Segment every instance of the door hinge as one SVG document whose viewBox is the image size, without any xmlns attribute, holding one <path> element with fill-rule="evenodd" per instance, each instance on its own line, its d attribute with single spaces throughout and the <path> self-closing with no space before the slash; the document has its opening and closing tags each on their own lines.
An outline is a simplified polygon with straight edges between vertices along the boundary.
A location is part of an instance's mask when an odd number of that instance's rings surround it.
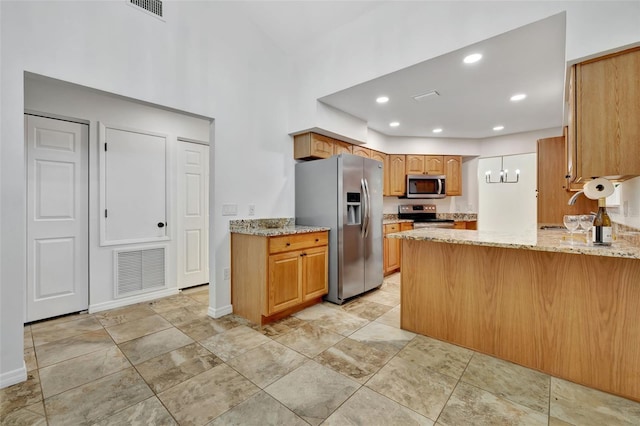
<svg viewBox="0 0 640 426">
<path fill-rule="evenodd" d="M 105 153 L 107 150 L 107 144 L 105 141 L 104 146 Z"/>
<path fill-rule="evenodd" d="M 106 208 L 104 212 L 104 217 L 107 218 L 108 217 L 107 210 Z"/>
</svg>

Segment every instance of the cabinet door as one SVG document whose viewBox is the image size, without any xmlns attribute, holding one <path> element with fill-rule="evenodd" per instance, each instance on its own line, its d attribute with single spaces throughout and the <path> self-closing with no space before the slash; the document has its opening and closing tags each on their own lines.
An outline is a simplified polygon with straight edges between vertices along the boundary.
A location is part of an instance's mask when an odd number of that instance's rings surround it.
<svg viewBox="0 0 640 426">
<path fill-rule="evenodd" d="M 413 230 L 414 226 L 413 227 L 413 223 L 408 222 L 404 222 L 400 224 L 400 230 L 403 231 L 409 230 Z"/>
<path fill-rule="evenodd" d="M 371 158 L 371 150 L 368 148 L 363 147 L 355 145 L 352 148 L 352 154 L 367 158 Z"/>
<path fill-rule="evenodd" d="M 461 165 L 462 161 L 461 156 L 444 156 L 445 165 L 446 185 L 446 195 L 451 196 L 457 196 L 462 195 L 462 176 Z"/>
<path fill-rule="evenodd" d="M 405 174 L 423 174 L 425 170 L 424 165 L 424 155 L 406 155 L 405 164 Z"/>
<path fill-rule="evenodd" d="M 640 119 L 640 78 L 638 78 L 640 67 L 640 47 L 625 52 L 608 56 L 579 64 L 576 68 L 576 108 L 575 112 L 577 147 L 577 168 L 576 173 L 578 177 L 640 175 Z"/>
<path fill-rule="evenodd" d="M 400 253 L 399 249 L 401 240 L 387 238 L 387 234 L 401 231 L 401 224 L 388 224 L 384 226 L 384 252 L 383 256 L 384 260 L 384 273 L 387 274 L 397 270 L 400 266 Z"/>
<path fill-rule="evenodd" d="M 371 150 L 371 157 L 369 158 L 382 162 L 383 166 L 383 195 L 388 195 L 389 191 L 389 184 L 388 161 L 388 155 L 384 153 L 377 151 Z"/>
<path fill-rule="evenodd" d="M 302 280 L 301 273 L 302 251 L 293 251 L 269 256 L 268 308 L 268 315 L 281 311 L 294 306 L 302 302 Z"/>
<path fill-rule="evenodd" d="M 303 297 L 304 301 L 322 296 L 328 293 L 328 248 L 325 246 L 304 250 L 302 254 L 302 269 Z"/>
<path fill-rule="evenodd" d="M 337 140 L 333 140 L 333 151 L 334 155 L 342 154 L 344 153 L 351 154 L 352 152 L 352 145 L 348 143 Z"/>
<path fill-rule="evenodd" d="M 311 155 L 318 158 L 330 158 L 333 154 L 333 142 L 331 138 L 322 135 L 314 134 L 313 133 L 311 141 Z"/>
<path fill-rule="evenodd" d="M 428 155 L 430 156 L 424 156 L 424 173 L 429 174 L 433 174 L 440 175 L 444 174 L 444 160 L 443 156 L 434 156 Z"/>
<path fill-rule="evenodd" d="M 405 159 L 404 155 L 391 154 L 389 157 L 389 195 L 396 196 L 400 196 L 405 195 L 406 191 Z"/>
</svg>

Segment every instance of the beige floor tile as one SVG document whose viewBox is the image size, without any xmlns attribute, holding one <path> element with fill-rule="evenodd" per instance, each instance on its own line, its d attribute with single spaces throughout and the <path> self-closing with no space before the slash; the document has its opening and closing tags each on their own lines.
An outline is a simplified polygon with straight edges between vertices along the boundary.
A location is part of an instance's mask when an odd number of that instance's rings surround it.
<svg viewBox="0 0 640 426">
<path fill-rule="evenodd" d="M 208 283 L 203 285 L 199 285 L 191 287 L 185 288 L 181 290 L 182 294 L 187 295 L 202 293 L 207 293 L 207 295 L 209 291 L 209 287 Z"/>
<path fill-rule="evenodd" d="M 40 369 L 40 379 L 44 397 L 47 398 L 98 379 L 121 370 L 131 367 L 131 365 L 126 358 L 118 348 L 114 346 L 107 349 L 93 352 Z"/>
<path fill-rule="evenodd" d="M 358 383 L 363 384 L 385 364 L 394 354 L 382 351 L 355 340 L 346 338 L 329 348 L 314 358 L 315 361 L 358 382 Z"/>
<path fill-rule="evenodd" d="M 271 341 L 268 337 L 246 326 L 239 326 L 216 335 L 202 341 L 201 344 L 212 352 L 226 362 L 258 346 Z"/>
<path fill-rule="evenodd" d="M 387 313 L 392 307 L 358 298 L 340 306 L 340 308 L 346 312 L 367 320 L 372 321 Z"/>
<path fill-rule="evenodd" d="M 224 321 L 221 321 L 207 316 L 207 317 L 190 322 L 182 324 L 178 327 L 180 330 L 195 340 L 200 341 L 233 328 L 237 325 Z"/>
<path fill-rule="evenodd" d="M 84 385 L 46 399 L 45 405 L 50 425 L 79 425 L 103 419 L 118 411 L 151 397 L 153 393 L 133 367 L 129 368 Z"/>
<path fill-rule="evenodd" d="M 401 283 L 401 273 L 399 272 L 386 276 L 384 279 L 384 282 L 389 282 L 399 284 Z"/>
<path fill-rule="evenodd" d="M 435 371 L 441 374 L 444 374 L 454 378 L 459 379 L 474 353 L 473 351 L 451 344 L 427 337 L 418 335 L 402 350 L 398 354 L 399 357 Z"/>
<path fill-rule="evenodd" d="M 548 426 L 578 426 L 576 425 L 572 425 L 572 424 L 556 418 L 552 416 L 550 416 Z"/>
<path fill-rule="evenodd" d="M 395 295 L 400 296 L 400 283 L 398 279 L 398 281 L 392 280 L 385 280 L 380 288 L 381 291 L 383 291 L 394 294 Z"/>
<path fill-rule="evenodd" d="M 155 396 L 138 403 L 121 411 L 94 424 L 96 426 L 111 426 L 134 425 L 142 425 L 165 426 L 178 425 L 175 421 L 157 398 Z"/>
<path fill-rule="evenodd" d="M 635 402 L 560 379 L 552 378 L 551 382 L 550 415 L 560 420 L 576 425 L 584 426 L 599 425 L 640 425 L 640 403 Z"/>
<path fill-rule="evenodd" d="M 39 403 L 19 409 L 10 413 L 5 415 L 5 413 L 0 414 L 0 423 L 4 426 L 46 426 L 47 422 L 43 406 L 43 402 L 39 402 Z"/>
<path fill-rule="evenodd" d="M 175 296 L 171 296 L 166 298 L 158 299 L 149 303 L 149 307 L 158 313 L 162 313 L 184 307 L 189 308 L 198 308 L 202 306 L 202 305 L 191 298 L 185 295 L 177 295 Z"/>
<path fill-rule="evenodd" d="M 535 426 L 546 426 L 548 422 L 548 416 L 540 412 L 499 397 L 493 394 L 471 385 L 460 382 L 451 396 L 438 420 L 438 424 L 445 426 L 457 426 L 463 424 L 470 424 L 476 426 L 512 425 Z"/>
<path fill-rule="evenodd" d="M 387 397 L 435 421 L 455 387 L 457 380 L 448 376 L 443 375 L 417 364 L 395 357 L 367 382 L 366 386 Z"/>
<path fill-rule="evenodd" d="M 287 408 L 263 391 L 260 392 L 228 411 L 207 425 L 210 426 L 247 425 L 256 425 L 266 426 L 270 425 L 277 426 L 283 425 L 290 426 L 308 426 L 308 423 L 304 421 Z"/>
<path fill-rule="evenodd" d="M 24 340 L 23 338 L 25 348 L 30 348 L 34 346 L 33 341 L 31 329 L 31 326 L 27 325 L 25 326 L 24 327 Z"/>
<path fill-rule="evenodd" d="M 275 340 L 304 355 L 311 358 L 317 355 L 335 344 L 344 338 L 343 336 L 326 329 L 309 324 L 304 324 L 291 332 L 277 338 Z"/>
<path fill-rule="evenodd" d="M 162 392 L 166 390 L 222 363 L 222 360 L 197 343 L 193 343 L 188 345 L 156 357 L 137 365 L 137 370 L 153 390 L 157 393 Z"/>
<path fill-rule="evenodd" d="M 180 425 L 203 425 L 233 407 L 239 404 L 260 390 L 255 385 L 225 364 L 221 364 L 159 394 L 158 397 Z"/>
<path fill-rule="evenodd" d="M 119 344 L 128 341 L 144 336 L 152 334 L 159 331 L 173 327 L 169 322 L 159 315 L 153 315 L 144 317 L 133 322 L 128 322 L 110 327 L 105 328 L 115 342 Z"/>
<path fill-rule="evenodd" d="M 40 346 L 36 347 L 36 353 L 39 369 L 69 359 L 96 351 L 107 349 L 116 346 L 109 335 L 103 328 L 99 330 L 90 332 L 60 340 Z"/>
<path fill-rule="evenodd" d="M 400 306 L 396 306 L 383 315 L 376 319 L 375 322 L 385 324 L 396 328 L 400 328 Z"/>
<path fill-rule="evenodd" d="M 164 312 L 160 315 L 163 317 L 176 327 L 195 321 L 203 319 L 208 318 L 208 306 L 200 306 L 198 307 L 185 307 L 179 308 Z"/>
<path fill-rule="evenodd" d="M 377 290 L 369 293 L 361 297 L 363 300 L 374 302 L 392 307 L 397 307 L 400 303 L 400 295 L 395 293 L 391 293 L 387 291 Z"/>
<path fill-rule="evenodd" d="M 204 291 L 206 292 L 193 293 L 186 295 L 189 297 L 197 302 L 197 303 L 209 306 L 209 295 L 208 291 Z"/>
<path fill-rule="evenodd" d="M 462 377 L 461 381 L 471 384 L 499 396 L 545 414 L 549 412 L 550 376 L 512 363 L 475 352 Z"/>
<path fill-rule="evenodd" d="M 350 336 L 351 339 L 356 340 L 370 346 L 394 355 L 411 341 L 417 334 L 380 323 L 372 322 L 357 331 Z"/>
<path fill-rule="evenodd" d="M 94 315 L 97 320 L 105 327 L 109 327 L 133 321 L 135 321 L 157 314 L 146 304 L 135 304 L 137 305 L 128 306 L 107 311 L 100 312 Z"/>
<path fill-rule="evenodd" d="M 123 353 L 125 354 L 132 364 L 136 365 L 189 344 L 193 343 L 193 340 L 174 327 L 145 336 L 124 343 L 119 346 Z"/>
<path fill-rule="evenodd" d="M 34 322 L 30 324 L 32 331 L 36 330 L 43 327 L 50 327 L 54 325 L 86 318 L 93 316 L 89 314 L 85 312 L 81 313 L 75 313 L 56 317 L 40 321 Z"/>
<path fill-rule="evenodd" d="M 229 361 L 228 364 L 259 387 L 263 388 L 267 386 L 302 365 L 308 358 L 275 341 L 270 341 L 259 346 Z"/>
<path fill-rule="evenodd" d="M 281 336 L 290 332 L 308 323 L 295 317 L 291 316 L 269 324 L 262 326 L 257 325 L 253 324 L 249 327 L 269 337 L 275 338 Z"/>
<path fill-rule="evenodd" d="M 416 425 L 433 426 L 433 421 L 371 390 L 366 387 L 362 387 L 328 418 L 322 426 L 365 425 Z"/>
<path fill-rule="evenodd" d="M 344 336 L 348 336 L 365 325 L 369 323 L 369 321 L 346 312 L 334 305 L 330 306 L 326 304 L 318 304 L 294 314 L 296 317 L 313 325 L 325 328 L 333 332 Z"/>
<path fill-rule="evenodd" d="M 34 347 L 25 347 L 24 350 L 24 359 L 26 367 L 28 372 L 34 370 L 38 368 L 36 356 Z"/>
<path fill-rule="evenodd" d="M 34 344 L 36 347 L 59 340 L 85 333 L 102 329 L 102 325 L 93 316 L 81 315 L 74 320 L 59 322 L 54 321 L 50 323 L 48 322 L 39 323 L 38 326 L 32 326 L 32 333 Z"/>
<path fill-rule="evenodd" d="M 43 399 L 41 389 L 38 371 L 35 370 L 28 373 L 26 381 L 0 389 L 0 423 L 4 425 L 4 418 L 12 413 L 37 403 Z"/>
<path fill-rule="evenodd" d="M 282 378 L 266 388 L 265 391 L 277 400 L 286 406 L 303 419 L 312 425 L 318 425 L 324 420 L 360 387 L 358 383 L 313 361 L 308 361 L 305 364 Z"/>
</svg>

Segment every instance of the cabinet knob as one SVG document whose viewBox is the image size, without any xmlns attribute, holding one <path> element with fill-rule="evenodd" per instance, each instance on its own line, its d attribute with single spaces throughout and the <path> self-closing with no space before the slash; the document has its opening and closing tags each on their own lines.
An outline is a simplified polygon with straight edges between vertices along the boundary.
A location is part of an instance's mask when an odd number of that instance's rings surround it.
<svg viewBox="0 0 640 426">
<path fill-rule="evenodd" d="M 315 242 L 319 242 L 319 239 L 317 238 L 316 237 Z"/>
<path fill-rule="evenodd" d="M 288 241 L 286 244 L 287 247 L 291 245 L 290 244 Z"/>
</svg>

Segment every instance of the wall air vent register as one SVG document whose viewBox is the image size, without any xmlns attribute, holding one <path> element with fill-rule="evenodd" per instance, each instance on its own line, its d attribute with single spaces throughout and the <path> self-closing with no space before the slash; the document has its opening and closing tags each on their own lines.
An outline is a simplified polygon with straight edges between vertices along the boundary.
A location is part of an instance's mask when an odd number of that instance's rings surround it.
<svg viewBox="0 0 640 426">
<path fill-rule="evenodd" d="M 136 6 L 149 12 L 159 17 L 163 17 L 163 7 L 162 0 L 129 0 L 130 4 Z"/>
</svg>

